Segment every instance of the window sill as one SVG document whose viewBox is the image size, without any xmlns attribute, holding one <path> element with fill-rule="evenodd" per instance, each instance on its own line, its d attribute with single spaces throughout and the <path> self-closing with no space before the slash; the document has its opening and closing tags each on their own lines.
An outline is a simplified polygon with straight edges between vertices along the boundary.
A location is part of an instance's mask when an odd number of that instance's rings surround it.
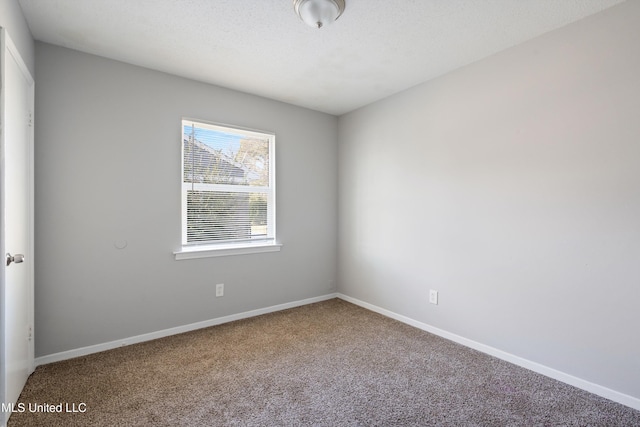
<svg viewBox="0 0 640 427">
<path fill-rule="evenodd" d="M 282 244 L 276 243 L 268 243 L 263 242 L 255 244 L 229 245 L 212 245 L 192 247 L 186 247 L 179 251 L 174 252 L 175 260 L 195 259 L 202 258 L 226 256 L 251 254 L 269 252 L 276 252 L 281 250 Z"/>
</svg>

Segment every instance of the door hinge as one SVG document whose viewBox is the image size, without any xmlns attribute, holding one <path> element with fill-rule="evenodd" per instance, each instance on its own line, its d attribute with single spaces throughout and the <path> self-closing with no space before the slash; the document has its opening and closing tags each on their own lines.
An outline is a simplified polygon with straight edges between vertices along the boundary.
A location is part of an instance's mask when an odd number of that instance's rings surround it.
<svg viewBox="0 0 640 427">
<path fill-rule="evenodd" d="M 29 110 L 28 117 L 28 126 L 31 127 L 33 126 L 33 113 L 30 111 Z"/>
<path fill-rule="evenodd" d="M 30 324 L 28 327 L 28 341 L 31 341 L 33 338 L 33 328 Z"/>
</svg>

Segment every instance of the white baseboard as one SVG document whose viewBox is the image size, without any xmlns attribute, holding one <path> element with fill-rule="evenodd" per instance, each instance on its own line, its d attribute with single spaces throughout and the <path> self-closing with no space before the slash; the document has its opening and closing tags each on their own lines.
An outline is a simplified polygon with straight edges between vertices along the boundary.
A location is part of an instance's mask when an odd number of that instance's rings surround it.
<svg viewBox="0 0 640 427">
<path fill-rule="evenodd" d="M 222 317 L 181 326 L 122 339 L 109 342 L 42 356 L 35 359 L 35 365 L 38 366 L 46 364 L 70 359 L 142 342 L 148 341 L 173 335 L 243 319 L 305 305 L 323 301 L 337 297 L 336 293 L 277 305 Z"/>
<path fill-rule="evenodd" d="M 640 411 L 640 399 L 634 397 L 585 380 L 515 355 L 503 351 L 432 326 L 410 318 L 343 294 L 337 293 L 338 298 L 391 318 L 449 340 L 498 358 L 586 391 Z"/>
</svg>

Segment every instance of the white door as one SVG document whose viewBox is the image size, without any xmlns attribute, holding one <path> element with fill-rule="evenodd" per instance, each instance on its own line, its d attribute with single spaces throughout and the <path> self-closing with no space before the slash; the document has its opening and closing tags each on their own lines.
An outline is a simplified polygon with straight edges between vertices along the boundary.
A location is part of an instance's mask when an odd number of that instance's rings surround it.
<svg viewBox="0 0 640 427">
<path fill-rule="evenodd" d="M 2 291 L 2 343 L 0 376 L 2 380 L 1 389 L 4 413 L 0 423 L 5 423 L 11 413 L 11 404 L 16 402 L 28 377 L 34 370 L 33 335 L 33 120 L 33 99 L 34 81 L 4 28 L 1 32 L 1 47 L 0 68 L 2 83 L 0 87 L 0 160 L 0 189 L 2 229 L 0 248 L 2 256 L 2 276 L 0 280 Z"/>
</svg>

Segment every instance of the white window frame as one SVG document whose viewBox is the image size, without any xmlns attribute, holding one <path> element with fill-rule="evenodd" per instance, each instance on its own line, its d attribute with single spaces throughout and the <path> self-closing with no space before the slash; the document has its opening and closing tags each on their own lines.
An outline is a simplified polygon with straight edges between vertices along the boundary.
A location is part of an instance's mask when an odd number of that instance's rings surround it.
<svg viewBox="0 0 640 427">
<path fill-rule="evenodd" d="M 174 252 L 175 259 L 179 260 L 234 255 L 240 255 L 256 253 L 280 251 L 281 245 L 276 240 L 276 200 L 275 177 L 276 173 L 275 164 L 275 133 L 244 128 L 236 126 L 219 124 L 195 119 L 183 118 L 181 122 L 180 142 L 181 146 L 181 174 L 180 178 L 181 188 L 181 248 Z M 240 185 L 195 183 L 184 182 L 184 127 L 191 124 L 202 128 L 229 133 L 238 134 L 251 138 L 269 139 L 269 187 L 248 186 Z M 237 242 L 219 242 L 195 244 L 187 243 L 187 198 L 188 190 L 207 190 L 212 191 L 265 193 L 267 197 L 267 238 Z"/>
</svg>

